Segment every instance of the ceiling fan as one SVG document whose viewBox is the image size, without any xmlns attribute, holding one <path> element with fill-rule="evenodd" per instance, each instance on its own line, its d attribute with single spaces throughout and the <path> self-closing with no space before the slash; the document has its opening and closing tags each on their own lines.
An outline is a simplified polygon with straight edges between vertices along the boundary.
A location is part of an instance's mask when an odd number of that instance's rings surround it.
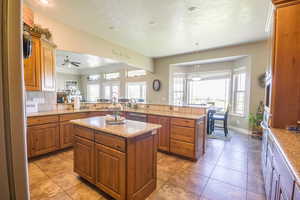
<svg viewBox="0 0 300 200">
<path fill-rule="evenodd" d="M 80 64 L 80 62 L 72 61 L 70 60 L 69 56 L 66 56 L 65 60 L 64 58 L 64 63 L 61 65 L 65 66 L 65 65 L 70 68 L 72 67 L 72 65 L 76 67 L 80 67 L 81 62 Z"/>
</svg>

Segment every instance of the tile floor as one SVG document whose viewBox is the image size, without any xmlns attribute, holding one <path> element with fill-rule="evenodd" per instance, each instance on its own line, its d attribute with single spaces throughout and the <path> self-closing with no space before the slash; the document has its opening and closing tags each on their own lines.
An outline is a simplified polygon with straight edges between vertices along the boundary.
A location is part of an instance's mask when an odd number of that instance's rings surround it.
<svg viewBox="0 0 300 200">
<path fill-rule="evenodd" d="M 158 177 L 157 188 L 147 200 L 245 200 L 264 200 L 265 198 L 260 163 L 260 159 L 261 141 L 241 134 L 231 133 L 233 137 L 230 141 L 225 141 L 213 139 L 208 139 L 207 152 L 198 162 L 192 162 L 162 153 L 158 153 Z M 73 150 L 67 150 L 35 159 L 29 162 L 29 172 L 31 199 L 56 200 L 93 200 L 112 199 L 76 175 L 73 171 Z"/>
</svg>

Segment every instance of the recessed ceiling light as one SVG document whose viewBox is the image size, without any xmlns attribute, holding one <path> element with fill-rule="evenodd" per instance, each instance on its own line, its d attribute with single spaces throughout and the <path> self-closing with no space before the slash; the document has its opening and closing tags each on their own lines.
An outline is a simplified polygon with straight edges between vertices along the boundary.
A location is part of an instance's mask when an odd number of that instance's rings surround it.
<svg viewBox="0 0 300 200">
<path fill-rule="evenodd" d="M 47 0 L 40 0 L 41 3 L 45 4 L 49 4 L 49 1 Z"/>
<path fill-rule="evenodd" d="M 157 23 L 155 21 L 151 21 L 150 20 L 149 25 L 155 25 Z"/>
<path fill-rule="evenodd" d="M 192 6 L 187 9 L 192 12 L 193 11 L 197 10 L 198 8 L 196 6 Z"/>
</svg>

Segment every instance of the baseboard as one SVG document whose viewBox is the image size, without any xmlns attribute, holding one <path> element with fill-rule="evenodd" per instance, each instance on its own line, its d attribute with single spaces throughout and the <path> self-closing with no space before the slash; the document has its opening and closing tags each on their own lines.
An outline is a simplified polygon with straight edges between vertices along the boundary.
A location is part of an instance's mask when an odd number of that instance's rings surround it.
<svg viewBox="0 0 300 200">
<path fill-rule="evenodd" d="M 236 127 L 232 126 L 227 127 L 232 130 L 243 134 L 250 135 L 251 133 L 252 132 L 246 129 Z"/>
</svg>

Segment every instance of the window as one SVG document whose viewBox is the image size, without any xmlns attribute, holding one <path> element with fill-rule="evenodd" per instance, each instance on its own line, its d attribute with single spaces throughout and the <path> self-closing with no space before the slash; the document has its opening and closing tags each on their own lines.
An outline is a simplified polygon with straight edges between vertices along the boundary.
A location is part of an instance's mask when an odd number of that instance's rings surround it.
<svg viewBox="0 0 300 200">
<path fill-rule="evenodd" d="M 127 85 L 127 98 L 131 99 L 135 99 L 139 102 L 146 102 L 146 82 L 128 82 Z"/>
<path fill-rule="evenodd" d="M 144 70 L 130 70 L 129 72 L 128 70 L 127 76 L 130 77 L 134 77 L 145 76 L 146 75 L 146 71 Z"/>
<path fill-rule="evenodd" d="M 208 79 L 199 79 L 195 78 L 187 81 L 188 95 L 188 104 L 191 105 L 202 105 L 210 104 L 223 109 L 224 110 L 225 110 L 228 104 L 229 100 L 230 78 L 229 73 L 228 76 L 225 76 L 221 78 L 219 77 L 211 77 Z"/>
<path fill-rule="evenodd" d="M 111 72 L 113 73 L 108 73 L 104 74 L 104 78 L 107 80 L 117 79 L 120 78 L 120 73 L 118 72 Z"/>
<path fill-rule="evenodd" d="M 117 82 L 113 83 L 105 83 L 103 87 L 104 91 L 104 98 L 107 99 L 111 99 L 113 97 L 119 97 L 120 88 L 120 84 Z"/>
<path fill-rule="evenodd" d="M 100 97 L 100 88 L 99 84 L 88 84 L 87 87 L 87 100 L 93 102 L 97 101 Z"/>
<path fill-rule="evenodd" d="M 96 81 L 100 79 L 100 75 L 94 74 L 96 75 L 91 75 L 87 76 L 87 80 L 90 81 Z"/>
<path fill-rule="evenodd" d="M 245 114 L 245 107 L 246 89 L 246 73 L 245 68 L 238 68 L 240 69 L 235 69 L 233 75 L 233 94 L 232 111 L 234 114 L 243 115 Z"/>
<path fill-rule="evenodd" d="M 172 80 L 174 80 L 174 85 L 173 89 L 174 93 L 173 102 L 174 105 L 183 105 L 184 101 L 184 91 L 185 79 L 182 77 L 176 77 Z"/>
</svg>

